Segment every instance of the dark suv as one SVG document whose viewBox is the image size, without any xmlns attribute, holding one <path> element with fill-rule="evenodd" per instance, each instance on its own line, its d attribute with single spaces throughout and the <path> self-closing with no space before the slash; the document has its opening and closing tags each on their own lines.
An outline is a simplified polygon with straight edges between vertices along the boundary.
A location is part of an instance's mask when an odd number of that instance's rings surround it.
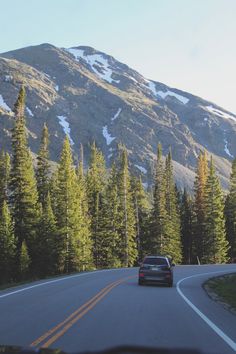
<svg viewBox="0 0 236 354">
<path fill-rule="evenodd" d="M 174 265 L 169 257 L 163 256 L 146 256 L 140 266 L 139 273 L 139 277 L 138 284 L 141 285 L 148 282 L 156 282 L 166 284 L 170 287 L 174 286 L 173 285 L 173 270 L 172 268 Z"/>
</svg>

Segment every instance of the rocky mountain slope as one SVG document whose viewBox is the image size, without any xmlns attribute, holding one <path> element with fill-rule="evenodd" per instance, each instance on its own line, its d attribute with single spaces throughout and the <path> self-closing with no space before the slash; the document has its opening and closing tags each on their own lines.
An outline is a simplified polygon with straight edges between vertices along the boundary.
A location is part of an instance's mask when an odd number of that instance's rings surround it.
<svg viewBox="0 0 236 354">
<path fill-rule="evenodd" d="M 156 148 L 158 141 L 162 142 L 164 155 L 171 146 L 177 184 L 192 186 L 197 156 L 200 150 L 206 149 L 214 158 L 224 188 L 226 188 L 230 171 L 230 162 L 236 154 L 236 116 L 213 103 L 177 89 L 171 88 L 161 83 L 146 79 L 140 74 L 106 54 L 89 47 L 58 48 L 49 44 L 44 44 L 0 54 L 0 148 L 10 150 L 10 131 L 14 119 L 12 109 L 21 84 L 25 83 L 27 94 L 26 115 L 30 146 L 35 154 L 38 150 L 43 122 L 48 124 L 51 136 L 50 152 L 52 160 L 57 161 L 59 156 L 65 134 L 69 136 L 75 156 L 79 156 L 80 143 L 84 146 L 85 158 L 88 162 L 89 144 L 95 140 L 104 153 L 109 166 L 117 154 L 118 143 L 124 143 L 128 148 L 131 167 L 136 174 L 141 173 L 144 181 L 150 183 L 153 172 Z"/>
</svg>

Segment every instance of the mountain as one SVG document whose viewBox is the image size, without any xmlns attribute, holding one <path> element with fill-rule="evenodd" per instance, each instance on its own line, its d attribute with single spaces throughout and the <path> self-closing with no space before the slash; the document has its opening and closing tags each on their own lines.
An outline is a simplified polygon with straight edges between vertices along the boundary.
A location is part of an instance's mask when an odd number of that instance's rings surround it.
<svg viewBox="0 0 236 354">
<path fill-rule="evenodd" d="M 136 174 L 141 173 L 145 183 L 150 183 L 153 173 L 157 144 L 160 140 L 165 155 L 171 146 L 176 180 L 179 185 L 191 186 L 194 179 L 194 171 L 199 151 L 204 149 L 213 157 L 224 188 L 227 188 L 232 158 L 236 155 L 236 116 L 213 103 L 183 91 L 169 87 L 165 84 L 144 78 L 141 74 L 106 54 L 89 47 L 58 48 L 49 44 L 42 44 L 0 54 L 0 147 L 10 151 L 10 131 L 14 118 L 12 109 L 16 100 L 20 85 L 24 84 L 27 92 L 26 115 L 30 147 L 35 154 L 38 150 L 41 132 L 44 122 L 48 125 L 51 136 L 50 152 L 52 160 L 57 161 L 59 156 L 65 134 L 69 136 L 75 157 L 79 156 L 80 143 L 84 145 L 85 161 L 89 159 L 89 144 L 95 140 L 104 153 L 108 167 L 116 156 L 118 143 L 124 143 L 128 149 L 131 167 Z"/>
</svg>

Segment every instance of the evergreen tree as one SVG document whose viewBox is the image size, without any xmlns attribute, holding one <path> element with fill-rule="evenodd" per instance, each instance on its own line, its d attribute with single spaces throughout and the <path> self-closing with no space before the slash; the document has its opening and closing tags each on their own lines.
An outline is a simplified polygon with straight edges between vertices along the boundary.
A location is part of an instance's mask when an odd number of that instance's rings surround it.
<svg viewBox="0 0 236 354">
<path fill-rule="evenodd" d="M 56 238 L 57 234 L 56 223 L 55 219 L 51 205 L 51 200 L 49 192 L 47 196 L 44 200 L 44 206 L 42 209 L 38 231 L 38 235 L 37 250 L 38 248 L 37 260 L 38 276 L 44 276 L 49 275 L 55 273 L 57 268 L 56 261 L 56 256 L 55 252 L 56 246 Z"/>
<path fill-rule="evenodd" d="M 100 225 L 99 225 L 97 241 L 99 246 L 99 256 L 98 258 L 99 266 L 105 268 L 111 268 L 120 267 L 122 263 L 122 240 L 119 233 L 120 222 L 122 215 L 119 206 L 120 205 L 119 200 L 117 182 L 117 172 L 115 164 L 113 163 L 108 181 L 105 192 L 101 197 L 99 214 L 100 212 Z"/>
<path fill-rule="evenodd" d="M 29 277 L 30 273 L 30 258 L 28 253 L 28 249 L 25 240 L 24 240 L 21 245 L 19 257 L 19 261 L 20 269 L 19 267 L 20 272 L 20 276 L 21 280 L 25 280 Z"/>
<path fill-rule="evenodd" d="M 193 207 L 194 211 L 193 228 L 193 261 L 194 263 L 202 260 L 203 254 L 203 239 L 205 236 L 205 227 L 206 211 L 205 198 L 206 192 L 205 194 L 206 183 L 208 175 L 208 165 L 206 151 L 200 153 L 198 159 L 198 163 L 196 172 L 196 176 L 194 184 L 194 203 Z"/>
<path fill-rule="evenodd" d="M 38 194 L 39 200 L 43 207 L 46 201 L 48 195 L 49 189 L 49 174 L 50 170 L 49 159 L 49 150 L 48 152 L 49 137 L 48 130 L 46 124 L 44 124 L 39 152 L 37 158 L 37 169 L 36 173 L 37 183 Z"/>
<path fill-rule="evenodd" d="M 150 229 L 151 229 L 149 242 L 148 240 L 146 247 L 149 252 L 147 253 L 160 254 L 164 254 L 166 246 L 166 222 L 167 218 L 166 203 L 166 182 L 164 172 L 164 167 L 162 159 L 162 148 L 160 142 L 158 145 L 157 152 L 156 169 L 154 186 L 153 203 L 153 208 L 150 223 Z"/>
<path fill-rule="evenodd" d="M 9 187 L 10 167 L 10 157 L 8 153 L 1 152 L 0 157 L 0 209 L 2 208 L 4 201 L 7 201 L 9 196 Z"/>
<path fill-rule="evenodd" d="M 15 124 L 12 135 L 12 164 L 10 184 L 10 190 L 11 194 L 10 199 L 13 211 L 14 227 L 14 232 L 17 242 L 18 255 L 21 250 L 21 246 L 24 240 L 26 242 L 31 260 L 32 272 L 35 271 L 34 259 L 37 252 L 35 239 L 36 235 L 36 227 L 38 223 L 39 210 L 37 200 L 38 202 L 38 198 L 36 184 L 36 180 L 34 174 L 33 165 L 31 155 L 27 145 L 24 111 L 25 105 L 25 92 L 24 88 L 21 88 L 19 95 L 14 108 L 15 114 Z"/>
<path fill-rule="evenodd" d="M 127 149 L 123 146 L 119 146 L 120 152 L 118 162 L 117 186 L 118 190 L 119 206 L 119 212 L 120 218 L 119 227 L 120 243 L 122 266 L 126 267 L 133 266 L 137 258 L 138 253 L 137 250 L 136 238 L 135 219 L 135 209 L 133 203 L 128 162 Z"/>
<path fill-rule="evenodd" d="M 230 245 L 229 254 L 231 260 L 234 261 L 236 260 L 236 159 L 234 159 L 232 163 L 232 170 L 230 178 L 230 190 L 228 195 L 226 199 L 225 207 L 226 225 L 227 239 Z"/>
<path fill-rule="evenodd" d="M 3 205 L 1 206 L 0 213 L 0 270 L 0 284 L 8 282 L 12 280 L 14 275 L 13 273 L 14 269 L 15 246 L 15 242 L 12 222 L 9 210 L 6 201 L 3 201 Z"/>
<path fill-rule="evenodd" d="M 193 226 L 193 210 L 192 201 L 190 196 L 187 192 L 185 188 L 184 191 L 182 198 L 181 205 L 181 235 L 182 239 L 183 257 L 183 263 L 186 264 L 191 264 L 192 258 L 192 248 Z"/>
<path fill-rule="evenodd" d="M 56 215 L 57 211 L 57 205 L 58 183 L 58 169 L 56 169 L 53 173 L 50 179 L 49 180 L 49 186 L 50 194 L 51 204 L 54 215 Z"/>
<path fill-rule="evenodd" d="M 164 252 L 172 257 L 175 262 L 180 263 L 182 259 L 182 253 L 180 233 L 180 218 L 179 209 L 176 190 L 174 181 L 173 172 L 173 168 L 172 161 L 171 152 L 169 152 L 166 158 L 165 171 L 165 201 L 167 217 L 166 220 L 166 226 L 165 245 Z"/>
<path fill-rule="evenodd" d="M 135 209 L 136 231 L 136 238 L 138 253 L 138 259 L 142 260 L 146 252 L 146 241 L 149 237 L 148 227 L 149 225 L 149 209 L 150 209 L 147 197 L 147 193 L 145 191 L 143 187 L 141 176 L 138 179 L 132 177 L 131 182 L 133 197 L 133 201 Z"/>
<path fill-rule="evenodd" d="M 86 182 L 84 174 L 83 159 L 83 149 L 81 144 L 81 159 L 78 167 L 77 178 L 78 187 L 77 188 L 77 197 L 78 205 L 77 210 L 79 222 L 78 225 L 78 231 L 80 235 L 79 244 L 78 255 L 80 270 L 85 270 L 93 268 L 92 250 L 92 246 L 91 233 L 90 227 L 91 223 L 88 208 L 88 200 L 86 188 Z"/>
<path fill-rule="evenodd" d="M 81 242 L 83 245 L 84 228 L 81 229 L 81 205 L 82 205 L 79 194 L 78 181 L 72 158 L 71 149 L 68 137 L 66 137 L 62 151 L 58 171 L 56 203 L 56 215 L 58 230 L 58 236 L 56 241 L 57 263 L 59 272 L 66 272 L 66 273 L 78 270 L 82 267 L 80 262 L 81 254 Z"/>
<path fill-rule="evenodd" d="M 215 169 L 214 167 L 212 158 L 211 158 L 209 174 L 207 179 L 205 193 L 206 216 L 205 221 L 205 231 L 203 241 L 203 255 L 202 259 L 204 263 L 225 263 L 228 259 L 227 255 L 228 247 L 228 242 L 226 239 L 225 227 L 224 210 L 223 196 L 219 180 L 215 173 Z"/>
<path fill-rule="evenodd" d="M 87 174 L 87 190 L 88 202 L 89 214 L 91 218 L 91 235 L 93 243 L 93 256 L 96 269 L 99 265 L 98 259 L 99 255 L 98 241 L 97 239 L 98 235 L 98 231 L 100 223 L 101 222 L 100 217 L 103 217 L 99 211 L 101 207 L 100 203 L 101 199 L 101 195 L 104 193 L 106 185 L 106 174 L 105 161 L 104 157 L 100 151 L 99 151 L 96 146 L 94 142 L 91 147 L 91 152 L 90 163 Z"/>
</svg>

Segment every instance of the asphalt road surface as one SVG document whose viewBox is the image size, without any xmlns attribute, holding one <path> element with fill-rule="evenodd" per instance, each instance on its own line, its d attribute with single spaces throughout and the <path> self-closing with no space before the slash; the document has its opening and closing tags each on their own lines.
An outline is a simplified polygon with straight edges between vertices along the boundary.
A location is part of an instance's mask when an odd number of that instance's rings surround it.
<svg viewBox="0 0 236 354">
<path fill-rule="evenodd" d="M 120 345 L 136 345 L 154 347 L 175 348 L 196 348 L 206 353 L 230 354 L 236 352 L 236 316 L 226 310 L 219 304 L 211 300 L 205 293 L 201 286 L 203 281 L 213 276 L 236 271 L 236 265 L 209 265 L 204 266 L 176 266 L 174 270 L 174 288 L 152 285 L 138 286 L 137 281 L 138 268 L 99 271 L 58 278 L 51 280 L 37 282 L 0 292 L 0 344 L 10 344 L 26 346 L 57 348 L 70 352 L 81 352 L 87 350 L 98 350 Z"/>
</svg>

